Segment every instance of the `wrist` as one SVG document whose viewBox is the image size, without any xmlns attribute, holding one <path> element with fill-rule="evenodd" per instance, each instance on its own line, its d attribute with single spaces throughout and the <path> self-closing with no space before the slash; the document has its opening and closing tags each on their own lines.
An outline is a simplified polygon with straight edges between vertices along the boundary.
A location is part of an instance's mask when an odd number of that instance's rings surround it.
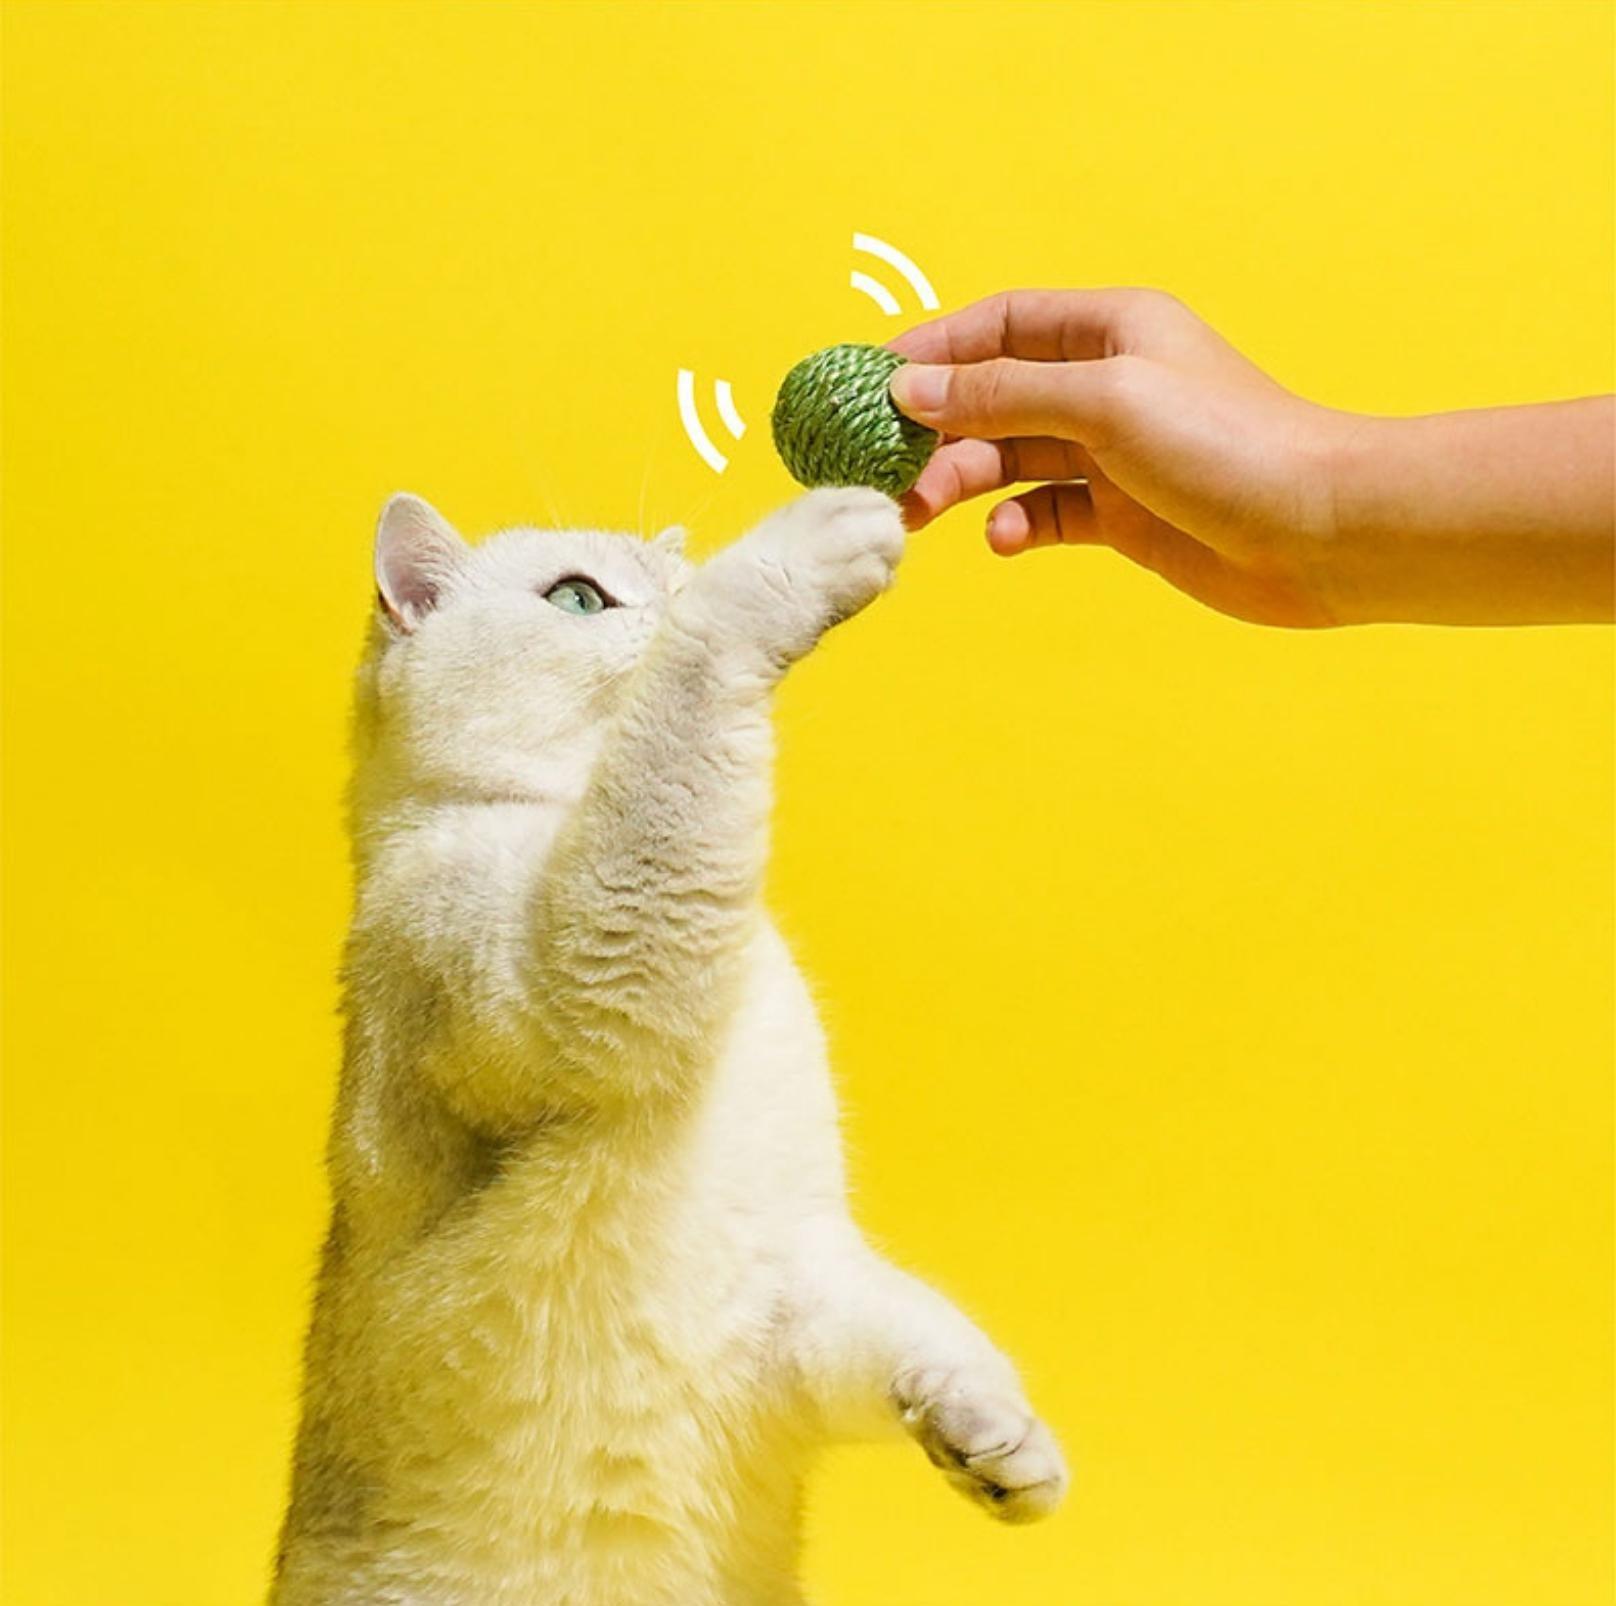
<svg viewBox="0 0 1616 1606">
<path fill-rule="evenodd" d="M 1334 624 L 1372 623 L 1390 618 L 1383 573 L 1374 556 L 1382 543 L 1381 489 L 1377 481 L 1387 462 L 1388 432 L 1395 432 L 1398 420 L 1325 409 L 1313 451 L 1322 511 L 1315 580 L 1319 601 Z"/>
</svg>

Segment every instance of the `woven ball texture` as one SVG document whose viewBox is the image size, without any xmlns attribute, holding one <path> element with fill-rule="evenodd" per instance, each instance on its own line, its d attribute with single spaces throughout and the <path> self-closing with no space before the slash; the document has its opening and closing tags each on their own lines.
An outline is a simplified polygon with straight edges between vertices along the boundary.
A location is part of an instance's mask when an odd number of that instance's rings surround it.
<svg viewBox="0 0 1616 1606">
<path fill-rule="evenodd" d="M 893 403 L 887 389 L 891 374 L 907 360 L 885 348 L 862 344 L 839 344 L 820 350 L 793 366 L 781 385 L 771 417 L 775 447 L 791 475 L 803 486 L 872 486 L 896 497 L 911 488 L 941 439 L 939 433 L 904 416 Z"/>
</svg>

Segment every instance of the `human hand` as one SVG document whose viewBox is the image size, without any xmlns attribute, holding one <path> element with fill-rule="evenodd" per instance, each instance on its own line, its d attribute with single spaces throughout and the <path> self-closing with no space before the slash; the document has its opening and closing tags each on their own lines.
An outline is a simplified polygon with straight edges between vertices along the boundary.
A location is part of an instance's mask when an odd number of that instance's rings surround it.
<svg viewBox="0 0 1616 1606">
<path fill-rule="evenodd" d="M 961 501 L 1029 480 L 1045 482 L 997 504 L 988 521 L 988 543 L 1004 556 L 1054 544 L 1107 544 L 1214 608 L 1252 621 L 1298 626 L 1332 623 L 1326 570 L 1334 524 L 1328 464 L 1340 417 L 1297 398 L 1272 381 L 1172 296 L 1145 290 L 1007 292 L 911 330 L 890 343 L 911 362 L 894 376 L 892 394 L 903 411 L 949 435 L 903 502 L 907 522 L 916 529 Z"/>
<path fill-rule="evenodd" d="M 1285 391 L 1173 297 L 1150 290 L 1033 291 L 1003 293 L 907 331 L 889 344 L 911 361 L 892 377 L 892 397 L 907 415 L 943 431 L 946 438 L 903 503 L 907 523 L 917 529 L 960 502 L 1031 480 L 1043 483 L 998 503 L 988 521 L 988 543 L 1004 556 L 1054 544 L 1106 544 L 1223 613 L 1254 622 L 1301 627 L 1384 620 L 1472 623 L 1567 622 L 1611 617 L 1611 406 L 1608 398 L 1412 419 L 1368 418 L 1321 407 Z"/>
</svg>

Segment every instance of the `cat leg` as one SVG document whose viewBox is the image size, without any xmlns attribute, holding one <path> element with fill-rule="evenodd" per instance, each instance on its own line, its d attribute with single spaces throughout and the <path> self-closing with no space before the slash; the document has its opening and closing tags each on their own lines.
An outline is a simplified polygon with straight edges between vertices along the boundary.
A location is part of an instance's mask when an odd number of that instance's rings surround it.
<svg viewBox="0 0 1616 1606">
<path fill-rule="evenodd" d="M 808 1232 L 796 1263 L 787 1338 L 793 1369 L 825 1426 L 834 1434 L 858 1437 L 900 1429 L 912 1437 L 955 1489 L 1002 1521 L 1023 1524 L 1051 1513 L 1066 1491 L 1069 1476 L 1056 1440 L 1027 1402 L 1013 1366 L 1000 1350 L 946 1298 L 872 1251 L 848 1222 L 824 1222 Z"/>
<path fill-rule="evenodd" d="M 825 630 L 862 609 L 888 585 L 904 544 L 897 505 L 876 491 L 814 490 L 782 509 L 701 567 L 674 595 L 606 737 L 583 795 L 559 835 L 539 885 L 529 923 L 533 1016 L 580 1087 L 604 1098 L 685 1092 L 707 1062 L 737 997 L 743 960 L 758 917 L 770 804 L 770 694 L 790 665 L 811 650 Z"/>
</svg>

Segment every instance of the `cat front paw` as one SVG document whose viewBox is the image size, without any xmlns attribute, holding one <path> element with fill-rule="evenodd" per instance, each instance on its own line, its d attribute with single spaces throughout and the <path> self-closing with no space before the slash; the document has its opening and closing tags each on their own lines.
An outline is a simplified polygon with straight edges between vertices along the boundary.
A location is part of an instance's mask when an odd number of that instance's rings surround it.
<svg viewBox="0 0 1616 1606">
<path fill-rule="evenodd" d="M 905 532 L 897 504 L 882 492 L 867 488 L 819 488 L 805 494 L 755 531 L 759 556 L 780 563 L 793 580 L 816 604 L 825 629 L 859 612 L 889 587 L 904 550 Z"/>
<path fill-rule="evenodd" d="M 1054 1436 L 1019 1395 L 1009 1390 L 999 1376 L 979 1376 L 970 1370 L 934 1367 L 905 1370 L 894 1381 L 891 1394 L 902 1423 L 953 1487 L 1001 1521 L 1020 1524 L 1038 1520 L 1054 1510 L 1066 1492 L 1070 1478 Z"/>
<path fill-rule="evenodd" d="M 752 638 L 781 668 L 806 654 L 828 629 L 858 613 L 889 586 L 904 549 L 904 527 L 896 502 L 882 493 L 869 488 L 819 488 L 800 496 L 708 562 L 692 584 L 693 599 L 722 630 Z"/>
</svg>

